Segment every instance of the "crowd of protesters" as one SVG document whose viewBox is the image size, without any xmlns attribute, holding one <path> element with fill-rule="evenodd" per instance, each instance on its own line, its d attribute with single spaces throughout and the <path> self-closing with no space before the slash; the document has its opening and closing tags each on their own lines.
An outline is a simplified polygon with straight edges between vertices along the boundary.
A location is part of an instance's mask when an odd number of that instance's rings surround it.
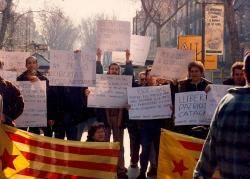
<svg viewBox="0 0 250 179">
<path fill-rule="evenodd" d="M 137 179 L 144 179 L 148 176 L 152 176 L 157 175 L 157 168 L 159 149 L 161 128 L 163 128 L 181 133 L 203 139 L 206 139 L 208 132 L 209 134 L 200 160 L 196 169 L 195 177 L 203 176 L 204 178 L 211 177 L 215 167 L 219 165 L 223 177 L 228 178 L 229 173 L 233 176 L 243 176 L 233 173 L 237 170 L 241 172 L 242 166 L 222 168 L 233 163 L 240 164 L 241 157 L 229 156 L 230 148 L 229 144 L 230 138 L 237 137 L 234 142 L 243 145 L 243 149 L 234 149 L 231 151 L 241 155 L 240 150 L 244 155 L 244 145 L 248 145 L 248 156 L 243 160 L 249 163 L 249 142 L 245 144 L 247 142 L 240 132 L 240 117 L 231 117 L 227 120 L 222 117 L 225 113 L 231 114 L 240 107 L 232 105 L 232 111 L 220 109 L 218 109 L 212 124 L 213 131 L 209 131 L 209 126 L 197 126 L 192 125 L 178 126 L 174 126 L 174 112 L 170 119 L 148 120 L 129 120 L 128 112 L 129 108 L 118 108 L 112 109 L 94 108 L 87 108 L 87 99 L 90 92 L 89 88 L 75 87 L 49 86 L 49 82 L 47 78 L 38 71 L 38 66 L 37 59 L 33 56 L 26 58 L 26 66 L 27 70 L 17 77 L 17 81 L 28 81 L 35 82 L 41 80 L 47 81 L 47 111 L 48 127 L 40 128 L 36 127 L 20 128 L 36 134 L 43 134 L 51 138 L 54 131 L 54 138 L 73 140 L 80 141 L 85 127 L 89 119 L 95 119 L 96 122 L 91 125 L 88 131 L 87 142 L 106 142 L 110 141 L 111 134 L 113 134 L 113 142 L 120 142 L 120 153 L 117 168 L 117 174 L 118 178 L 128 178 L 127 173 L 127 169 L 124 163 L 124 149 L 123 145 L 124 129 L 127 128 L 130 140 L 130 168 L 138 168 L 138 163 L 140 163 L 140 173 Z M 107 75 L 133 75 L 132 87 L 170 85 L 172 98 L 173 108 L 174 106 L 174 98 L 176 93 L 195 91 L 209 91 L 209 85 L 213 83 L 204 78 L 204 67 L 202 63 L 197 61 L 191 62 L 188 66 L 188 74 L 187 79 L 178 81 L 177 79 L 169 80 L 155 77 L 151 75 L 151 68 L 150 66 L 138 74 L 138 80 L 135 80 L 133 67 L 129 50 L 126 50 L 125 70 L 121 74 L 121 67 L 116 63 L 110 64 Z M 245 101 L 247 109 L 243 115 L 245 115 L 243 122 L 246 125 L 242 128 L 247 127 L 249 132 L 250 109 L 249 88 L 250 78 L 250 62 L 249 56 L 245 58 L 245 63 L 241 62 L 237 62 L 232 65 L 231 74 L 231 78 L 222 83 L 228 85 L 243 86 L 247 85 L 247 87 L 229 91 L 232 95 L 236 95 L 239 103 Z M 19 90 L 11 83 L 5 80 L 0 77 L 0 92 L 3 99 L 3 104 L 1 118 L 5 118 L 4 123 L 14 126 L 14 120 L 20 116 L 23 110 L 24 106 L 23 100 Z M 97 49 L 96 74 L 104 74 L 101 62 L 102 51 Z M 231 123 L 236 123 L 237 131 L 231 131 L 223 128 L 224 123 L 227 126 L 235 126 Z M 230 163 L 229 161 L 221 162 L 221 158 L 217 159 L 216 157 L 222 157 L 223 152 L 228 153 L 225 159 L 234 160 Z M 227 96 L 220 105 L 225 105 L 227 99 L 231 96 Z M 224 142 L 226 146 L 222 146 L 224 149 L 217 149 Z M 220 122 L 218 118 L 222 118 L 225 122 Z M 147 174 L 148 165 L 150 162 L 150 167 Z M 218 140 L 218 133 L 222 133 Z M 218 156 L 218 151 L 222 156 Z M 81 52 L 75 51 L 76 54 Z M 221 140 L 223 142 L 218 144 Z"/>
</svg>

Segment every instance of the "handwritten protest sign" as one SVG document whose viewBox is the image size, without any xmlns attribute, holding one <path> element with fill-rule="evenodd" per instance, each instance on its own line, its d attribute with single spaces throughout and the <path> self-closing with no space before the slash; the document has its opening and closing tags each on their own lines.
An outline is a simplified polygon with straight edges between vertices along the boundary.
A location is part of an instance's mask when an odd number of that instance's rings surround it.
<svg viewBox="0 0 250 179">
<path fill-rule="evenodd" d="M 147 58 L 150 46 L 151 38 L 146 36 L 132 35 L 131 34 L 130 47 L 130 58 L 132 61 L 134 66 L 135 65 L 144 66 Z M 126 54 L 125 52 L 115 51 L 113 51 L 112 54 L 112 61 L 121 64 L 125 64 L 125 60 Z"/>
<path fill-rule="evenodd" d="M 30 81 L 19 81 L 21 82 L 16 82 L 17 85 L 20 90 L 22 95 L 23 95 L 25 105 L 24 106 L 24 110 L 22 114 L 16 121 L 16 126 L 19 127 L 42 127 L 47 126 L 47 114 L 46 93 L 46 81 L 40 81 L 31 83 Z"/>
<path fill-rule="evenodd" d="M 90 95 L 88 97 L 88 107 L 111 108 L 120 108 L 127 107 L 128 103 L 127 94 L 127 88 L 132 86 L 132 76 L 118 75 L 98 75 L 97 73 L 96 78 L 96 87 L 90 87 L 89 89 L 90 91 Z"/>
<path fill-rule="evenodd" d="M 3 69 L 6 70 L 14 70 L 20 73 L 26 70 L 25 63 L 26 58 L 30 56 L 30 53 L 28 52 L 16 52 L 18 51 L 12 52 L 0 51 L 0 61 L 3 61 L 4 63 Z"/>
<path fill-rule="evenodd" d="M 218 104 L 221 99 L 227 94 L 227 90 L 230 88 L 234 87 L 235 86 L 225 85 L 210 85 L 211 89 L 207 94 L 206 109 L 206 118 L 211 120 Z"/>
<path fill-rule="evenodd" d="M 127 49 L 130 49 L 130 35 L 131 31 L 130 26 L 130 22 L 124 21 L 116 21 L 104 20 L 100 20 L 102 21 L 97 21 L 97 48 L 99 48 L 103 50 L 104 51 L 123 51 Z"/>
<path fill-rule="evenodd" d="M 175 96 L 175 125 L 208 125 L 210 124 L 210 120 L 205 119 L 206 101 L 206 93 L 203 91 L 194 91 L 196 92 L 192 92 L 176 93 Z"/>
<path fill-rule="evenodd" d="M 151 38 L 149 37 L 144 36 L 132 35 L 131 37 L 131 41 L 130 48 L 131 58 L 133 62 L 134 65 L 138 65 L 143 66 L 145 65 L 145 62 L 147 58 L 150 46 Z"/>
<path fill-rule="evenodd" d="M 112 54 L 112 62 L 114 62 L 120 64 L 120 65 L 125 64 L 126 54 L 126 52 L 117 51 L 113 51 Z"/>
<path fill-rule="evenodd" d="M 158 86 L 144 87 L 132 88 L 128 88 L 128 104 L 130 105 L 129 114 L 129 118 L 132 119 L 140 120 L 151 119 L 155 119 L 170 118 L 172 113 L 171 107 L 172 103 L 171 98 L 171 94 L 170 85 L 165 85 L 167 86 Z"/>
<path fill-rule="evenodd" d="M 81 87 L 86 86 L 93 86 L 95 85 L 96 63 L 95 59 L 95 55 L 86 51 L 82 51 L 81 53 L 75 53 L 66 51 L 52 50 L 50 53 L 50 71 L 49 78 L 51 87 L 52 86 L 77 86 Z"/>
<path fill-rule="evenodd" d="M 17 72 L 8 71 L 2 70 L 0 70 L 0 77 L 1 77 L 6 80 L 14 82 L 15 81 L 16 81 L 17 76 Z"/>
<path fill-rule="evenodd" d="M 157 48 L 156 58 L 155 59 L 152 68 L 151 75 L 155 76 L 159 76 L 168 79 L 182 79 L 186 77 L 187 75 L 188 68 L 188 64 L 191 62 L 195 52 L 191 51 L 175 49 L 176 48 Z"/>
</svg>

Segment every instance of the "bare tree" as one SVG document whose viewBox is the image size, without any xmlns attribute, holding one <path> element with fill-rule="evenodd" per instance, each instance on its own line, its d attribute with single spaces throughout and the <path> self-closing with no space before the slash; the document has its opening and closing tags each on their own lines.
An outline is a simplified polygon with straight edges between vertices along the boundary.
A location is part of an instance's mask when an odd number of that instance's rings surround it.
<svg viewBox="0 0 250 179">
<path fill-rule="evenodd" d="M 188 0 L 183 3 L 182 4 L 178 3 L 179 6 L 176 8 L 175 9 L 177 1 L 167 0 L 141 0 L 142 7 L 147 17 L 148 16 L 152 22 L 156 27 L 156 33 L 157 45 L 158 47 L 161 46 L 161 37 L 160 33 L 163 26 L 172 20 L 172 19 L 178 12 L 181 9 L 190 1 Z"/>
<path fill-rule="evenodd" d="M 40 13 L 41 21 L 42 24 L 41 27 L 42 28 L 41 33 L 45 42 L 51 49 L 66 50 L 72 50 L 76 41 L 78 37 L 78 30 L 73 24 L 72 20 L 68 17 L 65 16 L 61 9 L 57 8 L 53 8 L 49 11 L 55 13 L 48 13 L 44 12 Z"/>
<path fill-rule="evenodd" d="M 8 24 L 9 24 L 11 17 L 11 16 L 12 0 L 6 0 L 7 4 L 6 8 L 5 9 L 2 13 L 2 17 L 0 31 L 0 49 L 4 48 L 3 47 L 3 44 L 5 37 L 6 32 Z"/>
<path fill-rule="evenodd" d="M 236 9 L 235 10 L 235 5 L 236 5 L 238 1 L 236 0 L 225 0 L 225 13 L 227 25 L 228 26 L 230 42 L 230 46 L 231 50 L 230 49 L 231 54 L 232 55 L 230 55 L 233 61 L 235 61 L 240 58 L 241 58 L 241 52 L 239 39 L 238 32 L 238 28 L 236 22 L 236 10 L 240 7 L 236 7 Z"/>
</svg>

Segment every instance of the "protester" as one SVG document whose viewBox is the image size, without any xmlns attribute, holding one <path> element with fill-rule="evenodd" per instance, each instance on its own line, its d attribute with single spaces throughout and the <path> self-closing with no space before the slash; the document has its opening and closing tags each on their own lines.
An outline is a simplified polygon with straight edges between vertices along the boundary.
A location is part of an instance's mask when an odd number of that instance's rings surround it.
<svg viewBox="0 0 250 179">
<path fill-rule="evenodd" d="M 159 147 L 160 139 L 161 128 L 165 127 L 164 126 L 164 119 L 159 119 L 155 120 L 153 119 L 151 120 L 143 120 L 139 121 L 140 137 L 140 141 L 142 148 L 142 150 L 140 156 L 140 173 L 137 179 L 146 179 L 146 173 L 148 165 L 148 163 L 150 159 L 150 152 L 153 152 L 151 146 L 153 143 L 153 146 L 155 154 L 156 166 L 158 162 Z M 147 68 L 145 73 L 146 77 L 146 86 L 155 86 L 157 85 L 156 78 L 151 76 L 150 74 L 151 70 L 151 68 Z M 149 173 L 155 176 L 157 171 L 157 166 L 152 167 L 152 165 L 150 170 L 155 170 Z"/>
<path fill-rule="evenodd" d="M 105 118 L 102 119 L 105 120 L 107 136 L 107 140 L 110 141 L 111 131 L 113 135 L 113 141 L 115 142 L 119 142 L 120 144 L 120 153 L 118 161 L 117 176 L 122 179 L 124 178 L 128 178 L 127 174 L 127 169 L 125 168 L 124 157 L 124 149 L 123 142 L 125 123 L 125 118 L 127 115 L 124 108 L 109 108 L 105 110 Z M 111 63 L 108 70 L 107 74 L 110 75 L 120 75 L 121 71 L 120 66 L 116 63 Z M 126 50 L 126 66 L 123 74 L 129 75 L 129 72 L 131 75 L 131 68 L 128 68 L 129 65 L 131 65 L 127 57 L 128 57 L 130 53 L 129 50 Z M 97 70 L 98 74 L 102 69 L 102 66 L 100 61 L 101 51 L 100 49 L 97 49 L 97 59 Z M 90 92 L 89 90 L 85 90 L 85 95 L 88 96 Z M 100 110 L 99 108 L 99 112 L 102 112 L 101 108 Z M 98 109 L 95 110 L 98 112 Z"/>
<path fill-rule="evenodd" d="M 0 76 L 0 94 L 2 98 L 2 103 L 1 116 L 0 118 L 1 122 L 2 122 L 9 125 L 14 126 L 14 120 L 18 118 L 23 112 L 24 107 L 24 103 L 23 98 L 21 94 L 19 89 L 14 85 L 10 82 L 5 80 Z M 2 71 L 4 63 L 2 62 L 0 62 L 0 68 Z"/>
<path fill-rule="evenodd" d="M 179 82 L 179 88 L 178 92 L 182 92 L 201 91 L 205 91 L 206 87 L 210 84 L 212 84 L 211 82 L 204 78 L 203 79 L 204 73 L 204 67 L 202 63 L 198 61 L 192 61 L 194 62 L 190 62 L 188 66 L 188 79 L 184 80 Z M 207 135 L 208 130 L 208 126 L 198 126 L 190 125 L 187 125 L 183 126 L 175 126 L 175 131 L 181 133 L 199 138 L 201 138 L 205 139 Z"/>
<path fill-rule="evenodd" d="M 90 127 L 88 131 L 87 141 L 85 142 L 105 142 L 106 140 L 106 134 L 105 125 L 103 123 L 95 122 L 97 123 L 93 123 Z"/>
<path fill-rule="evenodd" d="M 50 98 L 49 89 L 49 83 L 47 78 L 38 71 L 38 63 L 36 57 L 32 56 L 31 56 L 27 58 L 25 64 L 27 70 L 17 77 L 17 81 L 27 81 L 36 82 L 40 80 L 42 81 L 46 81 L 47 107 L 47 111 L 48 115 L 47 118 L 49 119 L 49 116 L 50 112 L 48 106 L 49 100 L 54 100 L 52 99 L 48 99 Z M 43 130 L 45 136 L 48 136 L 52 137 L 52 125 L 54 122 L 55 121 L 49 120 L 48 121 L 48 127 L 44 127 Z M 29 129 L 28 131 L 36 134 L 40 134 L 40 128 L 38 127 L 29 127 Z M 22 128 L 20 129 L 27 130 L 27 128 L 26 128 Z"/>
<path fill-rule="evenodd" d="M 83 89 L 82 87 L 60 86 L 55 86 L 51 87 L 51 95 L 52 95 L 54 99 L 50 104 L 52 109 L 53 109 L 51 115 L 53 120 L 54 119 L 55 120 L 54 129 L 55 137 L 61 139 L 65 139 L 63 138 L 67 137 L 67 140 L 73 140 L 80 141 L 81 139 L 81 135 L 78 135 L 78 124 L 83 122 L 87 120 L 88 118 L 86 114 L 86 103 L 84 94 Z M 75 60 L 79 60 L 81 59 L 76 57 L 80 57 L 80 51 L 76 51 L 75 54 Z"/>
<path fill-rule="evenodd" d="M 243 62 L 236 62 L 232 65 L 231 70 L 231 78 L 224 81 L 223 82 L 224 85 L 229 85 L 240 86 L 244 86 L 246 82 L 245 81 L 243 71 Z"/>
<path fill-rule="evenodd" d="M 217 167 L 220 172 L 221 177 L 224 178 L 246 179 L 250 178 L 250 157 L 249 152 L 250 150 L 249 145 L 250 123 L 250 56 L 246 56 L 244 62 L 243 72 L 246 80 L 246 87 L 236 87 L 228 90 L 228 94 L 221 100 L 217 108 L 211 124 L 210 130 L 207 138 L 203 147 L 201 155 L 194 172 L 194 178 L 196 179 L 203 178 L 210 179 Z"/>
</svg>

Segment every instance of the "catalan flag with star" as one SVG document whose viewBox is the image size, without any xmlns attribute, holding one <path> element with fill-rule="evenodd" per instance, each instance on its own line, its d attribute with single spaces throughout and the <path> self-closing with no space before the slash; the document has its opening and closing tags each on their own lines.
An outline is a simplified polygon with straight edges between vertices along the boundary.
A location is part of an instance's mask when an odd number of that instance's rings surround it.
<svg viewBox="0 0 250 179">
<path fill-rule="evenodd" d="M 97 143 L 91 142 L 87 142 L 67 141 L 45 137 L 23 131 L 6 125 L 0 124 L 0 178 L 3 179 L 7 178 L 16 179 L 48 178 L 59 179 L 63 178 L 78 179 L 111 179 L 116 177 L 116 170 L 119 153 L 119 143 L 111 143 L 101 142 Z"/>
<path fill-rule="evenodd" d="M 161 133 L 161 137 L 159 154 L 158 165 L 157 179 L 189 179 L 193 178 L 193 172 L 200 155 L 203 145 L 205 141 L 200 139 L 177 133 L 176 133 L 163 129 Z M 213 178 L 216 179 L 220 178 L 218 172 L 216 172 Z"/>
</svg>

